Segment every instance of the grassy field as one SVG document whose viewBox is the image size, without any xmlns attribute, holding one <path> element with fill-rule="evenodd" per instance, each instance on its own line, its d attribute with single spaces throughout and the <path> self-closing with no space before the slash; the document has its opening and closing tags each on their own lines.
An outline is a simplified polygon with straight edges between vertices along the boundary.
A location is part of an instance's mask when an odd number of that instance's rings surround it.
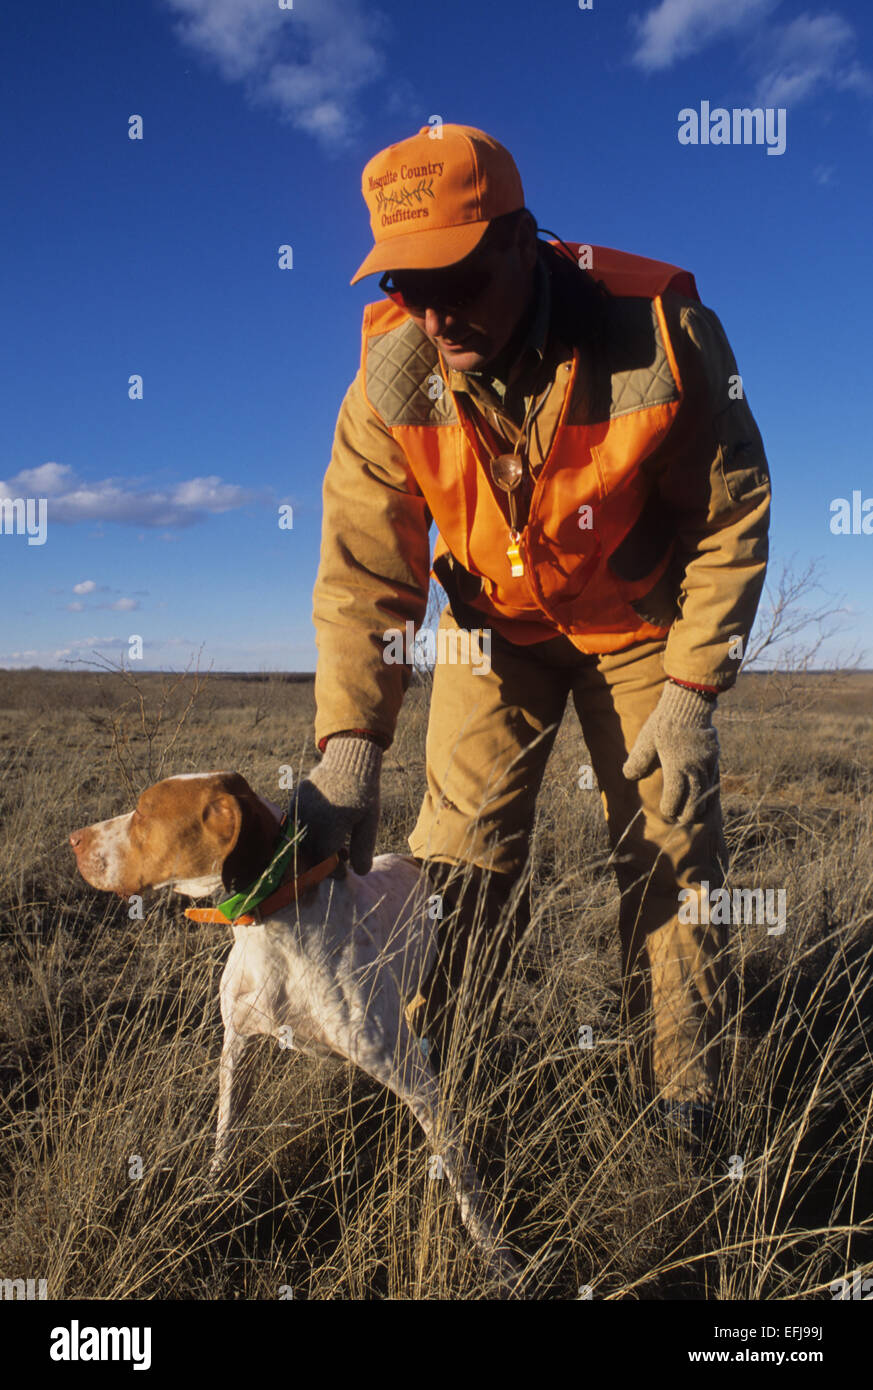
<svg viewBox="0 0 873 1390">
<path fill-rule="evenodd" d="M 488 1293 L 479 1256 L 466 1236 L 445 1182 L 429 1181 L 424 1139 L 404 1108 L 359 1072 L 264 1044 L 251 1135 L 236 1182 L 222 1195 L 203 1184 L 215 1118 L 221 1027 L 216 990 L 231 934 L 187 922 L 181 898 L 164 889 L 147 900 L 144 921 L 129 921 L 126 904 L 90 889 L 78 876 L 67 838 L 73 828 L 128 810 L 135 794 L 162 775 L 230 767 L 277 801 L 280 764 L 305 772 L 313 762 L 313 684 L 280 676 L 185 678 L 161 702 L 165 677 L 141 676 L 138 692 L 116 673 L 0 672 L 0 1278 L 46 1278 L 50 1298 L 276 1299 L 284 1288 L 296 1298 L 478 1298 Z M 731 1145 L 721 1164 L 702 1176 L 635 1112 L 618 1039 L 620 981 L 614 889 L 597 791 L 579 791 L 575 774 L 587 755 L 572 711 L 564 719 L 541 798 L 535 835 L 534 919 L 513 979 L 498 1048 L 468 1110 L 487 1182 L 528 1265 L 534 1298 L 683 1299 L 830 1299 L 833 1279 L 873 1275 L 873 675 L 790 680 L 745 676 L 719 709 L 724 802 L 733 881 L 787 890 L 788 931 L 771 937 L 762 924 L 732 930 L 738 1012 L 730 1025 Z M 412 687 L 385 768 L 379 849 L 403 851 L 423 794 L 428 687 Z M 609 1041 L 586 1050 L 576 1044 L 580 1019 Z M 742 1159 L 741 1177 L 728 1176 L 731 1156 Z"/>
</svg>

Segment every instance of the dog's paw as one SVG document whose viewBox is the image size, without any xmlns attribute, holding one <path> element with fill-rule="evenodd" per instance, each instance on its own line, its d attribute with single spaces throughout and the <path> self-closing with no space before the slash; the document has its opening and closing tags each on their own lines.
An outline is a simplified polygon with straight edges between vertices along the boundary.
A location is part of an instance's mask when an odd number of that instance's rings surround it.
<svg viewBox="0 0 873 1390">
<path fill-rule="evenodd" d="M 217 1188 L 225 1187 L 231 1179 L 233 1165 L 229 1156 L 215 1156 L 209 1163 L 204 1179 L 207 1184 Z"/>
</svg>

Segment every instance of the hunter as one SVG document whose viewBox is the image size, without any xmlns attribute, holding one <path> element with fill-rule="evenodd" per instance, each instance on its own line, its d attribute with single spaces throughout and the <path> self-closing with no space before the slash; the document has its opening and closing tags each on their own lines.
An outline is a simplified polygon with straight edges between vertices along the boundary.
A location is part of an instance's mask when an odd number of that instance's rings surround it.
<svg viewBox="0 0 873 1390">
<path fill-rule="evenodd" d="M 770 483 L 764 448 L 719 318 L 698 299 L 693 275 L 673 265 L 601 247 L 541 239 L 510 152 L 479 129 L 447 123 L 392 145 L 366 164 L 362 184 L 375 244 L 351 282 L 376 273 L 385 298 L 364 309 L 361 365 L 342 403 L 325 480 L 321 559 L 314 591 L 318 764 L 297 791 L 313 854 L 321 858 L 349 841 L 352 868 L 367 872 L 376 842 L 382 753 L 390 746 L 412 668 L 383 659 L 389 636 L 424 621 L 431 572 L 448 595 L 439 631 L 465 632 L 478 661 L 436 663 L 425 752 L 427 792 L 408 846 L 448 901 L 439 927 L 440 957 L 419 996 L 414 1026 L 439 1061 L 462 986 L 474 980 L 481 994 L 465 1046 L 487 1036 L 505 992 L 507 963 L 529 919 L 529 845 L 538 791 L 570 694 L 600 791 L 618 887 L 624 1018 L 640 1065 L 636 1078 L 663 1118 L 689 1136 L 705 1133 L 717 1108 L 728 980 L 725 927 L 680 920 L 680 890 L 722 885 L 728 867 L 719 797 L 716 699 L 734 685 L 762 590 L 767 560 Z M 435 520 L 438 536 L 432 567 L 429 530 Z"/>
</svg>

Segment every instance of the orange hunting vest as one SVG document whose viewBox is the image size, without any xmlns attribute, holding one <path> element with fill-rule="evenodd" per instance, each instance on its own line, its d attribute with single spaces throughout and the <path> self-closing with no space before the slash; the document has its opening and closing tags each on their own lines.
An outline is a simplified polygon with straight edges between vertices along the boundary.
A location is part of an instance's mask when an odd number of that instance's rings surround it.
<svg viewBox="0 0 873 1390">
<path fill-rule="evenodd" d="M 645 300 L 654 319 L 660 369 L 648 390 L 640 391 L 637 379 L 629 398 L 619 372 L 613 373 L 610 418 L 584 424 L 573 419 L 580 354 L 575 348 L 552 445 L 536 479 L 520 543 L 524 573 L 514 578 L 507 553 L 508 525 L 478 435 L 449 389 L 433 405 L 433 383 L 441 365 L 436 350 L 402 310 L 389 301 L 366 306 L 363 329 L 362 378 L 368 399 L 402 449 L 439 530 L 434 562 L 447 553 L 479 582 L 478 592 L 467 604 L 510 641 L 525 646 L 563 633 L 584 653 L 613 653 L 636 642 L 664 637 L 670 628 L 646 619 L 632 604 L 648 595 L 665 572 L 674 552 L 672 540 L 649 572 L 631 581 L 617 577 L 607 562 L 637 522 L 654 484 L 640 475 L 640 464 L 663 442 L 675 420 L 684 393 L 660 297 L 668 290 L 697 299 L 693 275 L 674 266 L 607 248 L 591 246 L 593 275 L 615 296 Z M 396 382 L 409 383 L 400 405 L 384 406 L 385 392 L 397 390 Z M 569 243 L 578 258 L 581 244 Z"/>
</svg>

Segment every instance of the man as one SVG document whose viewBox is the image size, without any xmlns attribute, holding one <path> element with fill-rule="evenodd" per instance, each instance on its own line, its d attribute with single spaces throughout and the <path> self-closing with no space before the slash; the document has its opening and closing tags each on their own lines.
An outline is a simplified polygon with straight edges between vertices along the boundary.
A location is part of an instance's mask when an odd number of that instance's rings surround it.
<svg viewBox="0 0 873 1390">
<path fill-rule="evenodd" d="M 376 838 L 382 753 L 390 744 L 411 668 L 385 661 L 387 634 L 424 619 L 430 566 L 429 525 L 435 519 L 440 534 L 433 569 L 450 598 L 439 632 L 466 636 L 481 660 L 436 664 L 427 741 L 427 793 L 409 846 L 448 895 L 438 969 L 424 987 L 423 1035 L 446 1043 L 444 1004 L 456 1005 L 463 981 L 480 989 L 479 1022 L 499 991 L 513 942 L 527 919 L 523 887 L 536 797 L 568 695 L 572 695 L 601 792 L 619 888 L 625 1015 L 632 1033 L 651 1004 L 655 1036 L 643 1044 L 641 1084 L 667 1117 L 696 1133 L 717 1097 L 726 987 L 723 928 L 680 920 L 680 889 L 722 883 L 726 862 L 718 793 L 718 740 L 711 721 L 717 695 L 733 685 L 764 582 L 770 491 L 766 457 L 720 322 L 698 299 L 692 276 L 669 265 L 600 248 L 569 248 L 540 242 L 513 159 L 495 140 L 474 128 L 446 124 L 436 140 L 430 128 L 379 153 L 365 167 L 362 185 L 376 243 L 353 279 L 381 272 L 386 299 L 364 311 L 362 364 L 342 404 L 325 484 L 322 551 L 313 604 L 318 646 L 316 740 L 324 758 L 298 792 L 313 851 L 325 856 L 350 837 L 352 867 L 367 871 Z"/>
</svg>

